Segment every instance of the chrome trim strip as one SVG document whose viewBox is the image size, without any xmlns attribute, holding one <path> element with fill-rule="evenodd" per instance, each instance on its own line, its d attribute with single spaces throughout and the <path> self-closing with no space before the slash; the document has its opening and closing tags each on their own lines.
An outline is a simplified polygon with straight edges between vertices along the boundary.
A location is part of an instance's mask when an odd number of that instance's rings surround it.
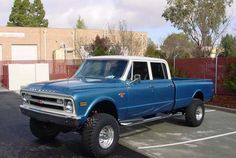
<svg viewBox="0 0 236 158">
<path fill-rule="evenodd" d="M 78 120 L 81 119 L 81 118 L 75 115 L 69 114 L 68 112 L 68 114 L 56 112 L 57 111 L 51 112 L 53 111 L 48 112 L 50 111 L 44 111 L 42 107 L 42 109 L 38 109 L 34 107 L 33 108 L 24 104 L 19 106 L 21 107 L 20 108 L 28 110 L 39 113 L 53 116 L 64 118 L 69 118 Z"/>
<path fill-rule="evenodd" d="M 170 115 L 158 116 L 151 118 L 147 119 L 143 119 L 137 120 L 138 119 L 134 120 L 132 120 L 126 121 L 128 120 L 124 121 L 120 121 L 120 124 L 123 126 L 132 126 L 141 124 L 150 122 L 159 120 L 168 118 L 172 116 L 172 114 L 168 114 Z"/>
</svg>

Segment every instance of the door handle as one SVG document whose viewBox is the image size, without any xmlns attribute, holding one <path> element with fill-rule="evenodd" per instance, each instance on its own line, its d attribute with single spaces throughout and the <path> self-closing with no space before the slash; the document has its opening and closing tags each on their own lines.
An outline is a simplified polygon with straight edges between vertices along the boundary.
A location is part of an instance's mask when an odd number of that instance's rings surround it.
<svg viewBox="0 0 236 158">
<path fill-rule="evenodd" d="M 152 85 L 148 86 L 148 88 L 155 88 L 153 87 L 155 86 Z"/>
</svg>

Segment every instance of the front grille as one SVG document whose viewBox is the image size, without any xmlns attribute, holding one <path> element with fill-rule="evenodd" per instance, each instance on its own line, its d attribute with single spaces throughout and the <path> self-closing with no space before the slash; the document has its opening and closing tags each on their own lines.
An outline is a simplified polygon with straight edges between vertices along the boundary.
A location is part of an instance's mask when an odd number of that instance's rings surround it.
<svg viewBox="0 0 236 158">
<path fill-rule="evenodd" d="M 41 107 L 53 109 L 60 110 L 64 110 L 64 108 L 60 106 L 57 106 L 46 104 L 33 101 L 29 101 L 31 105 L 33 105 Z"/>
<path fill-rule="evenodd" d="M 52 96 L 45 94 L 29 93 L 25 92 L 27 93 L 22 93 L 22 97 L 25 98 L 25 102 L 26 102 L 31 105 L 35 106 L 40 107 L 51 109 L 57 110 L 64 111 L 64 100 L 65 98 L 58 96 L 59 97 L 55 96 Z M 60 102 L 57 101 L 59 100 Z"/>
<path fill-rule="evenodd" d="M 39 96 L 31 95 L 31 98 L 34 99 L 42 100 L 47 101 L 53 102 L 57 102 L 57 99 L 53 98 L 43 97 Z"/>
</svg>

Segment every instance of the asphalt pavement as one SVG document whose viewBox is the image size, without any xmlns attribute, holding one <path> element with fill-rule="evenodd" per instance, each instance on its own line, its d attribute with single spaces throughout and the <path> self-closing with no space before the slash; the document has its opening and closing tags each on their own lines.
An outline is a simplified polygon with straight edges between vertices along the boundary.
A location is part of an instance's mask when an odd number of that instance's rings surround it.
<svg viewBox="0 0 236 158">
<path fill-rule="evenodd" d="M 122 139 L 121 139 L 120 143 L 128 147 L 149 157 L 154 158 L 197 158 L 236 158 L 236 114 L 221 111 L 212 109 L 206 109 L 205 117 L 203 122 L 201 126 L 197 127 L 190 127 L 186 126 L 184 116 L 178 116 L 168 119 L 149 123 L 130 128 L 126 128 L 126 132 L 121 135 Z"/>
<path fill-rule="evenodd" d="M 213 109 L 206 109 L 206 113 L 204 121 L 202 125 L 194 128 L 186 126 L 183 116 L 177 116 L 172 118 L 130 127 L 122 127 L 121 130 L 119 145 L 116 150 L 109 158 L 145 158 L 149 157 L 154 158 L 182 158 L 186 157 L 197 158 L 220 158 L 224 157 L 229 158 L 236 158 L 236 114 Z M 72 133 L 60 134 L 54 141 L 45 143 L 38 140 L 32 135 L 29 129 L 29 118 L 21 114 L 19 110 L 19 106 L 22 102 L 20 98 L 16 93 L 10 92 L 0 92 L 0 158 L 40 158 L 44 157 L 55 158 L 89 158 L 88 154 L 84 151 L 81 141 L 80 135 L 77 133 Z"/>
<path fill-rule="evenodd" d="M 16 93 L 10 92 L 0 92 L 0 158 L 89 158 L 88 154 L 85 152 L 83 147 L 81 143 L 81 136 L 77 133 L 72 133 L 60 134 L 54 141 L 48 142 L 42 142 L 36 139 L 31 133 L 29 129 L 29 118 L 21 114 L 19 110 L 19 106 L 22 102 L 21 98 Z M 147 158 L 147 157 L 128 148 L 118 144 L 116 151 L 108 158 Z"/>
</svg>

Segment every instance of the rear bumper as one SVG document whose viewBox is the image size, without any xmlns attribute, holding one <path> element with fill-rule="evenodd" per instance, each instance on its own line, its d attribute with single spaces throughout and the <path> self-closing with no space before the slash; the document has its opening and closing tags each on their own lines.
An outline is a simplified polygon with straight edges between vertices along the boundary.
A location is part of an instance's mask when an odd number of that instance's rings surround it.
<svg viewBox="0 0 236 158">
<path fill-rule="evenodd" d="M 40 121 L 47 122 L 56 123 L 54 124 L 65 126 L 72 127 L 76 127 L 77 129 L 80 125 L 80 118 L 75 116 L 70 116 L 59 114 L 52 113 L 36 109 L 32 108 L 29 107 L 24 105 L 20 105 L 20 109 L 23 114 L 32 118 L 34 118 Z"/>
</svg>

